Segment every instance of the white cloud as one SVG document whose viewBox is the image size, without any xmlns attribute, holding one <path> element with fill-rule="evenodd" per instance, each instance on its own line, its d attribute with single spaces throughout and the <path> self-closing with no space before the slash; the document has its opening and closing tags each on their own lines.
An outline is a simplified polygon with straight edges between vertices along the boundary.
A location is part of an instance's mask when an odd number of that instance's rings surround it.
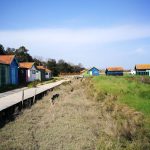
<svg viewBox="0 0 150 150">
<path fill-rule="evenodd" d="M 141 38 L 150 37 L 150 27 L 148 26 L 119 26 L 121 27 L 101 28 L 95 28 L 77 29 L 73 29 L 57 28 L 28 30 L 0 31 L 0 41 L 5 44 L 10 45 L 17 45 L 17 46 L 21 44 L 31 45 L 50 45 L 57 46 L 61 44 L 63 45 L 61 46 L 67 46 L 97 44 L 103 44 L 112 42 L 116 42 Z"/>
<path fill-rule="evenodd" d="M 107 63 L 112 64 L 119 64 L 128 52 L 124 51 L 119 53 L 117 47 L 110 47 L 106 50 L 102 48 L 108 45 L 111 45 L 111 43 L 117 43 L 124 41 L 128 41 L 145 38 L 150 37 L 150 26 L 143 26 L 129 25 L 127 26 L 122 26 L 106 28 L 86 28 L 82 29 L 60 28 L 35 29 L 21 30 L 0 30 L 0 43 L 7 47 L 12 47 L 17 48 L 22 45 L 26 46 L 30 51 L 33 56 L 38 55 L 43 57 L 48 58 L 48 57 L 58 59 L 62 58 L 68 61 L 74 62 L 75 63 L 82 62 L 87 65 L 88 64 L 102 64 L 106 65 L 106 56 L 107 58 Z M 143 48 L 135 49 L 133 55 L 145 53 Z M 129 44 L 128 49 L 131 49 Z M 109 59 L 108 57 L 109 53 Z M 133 54 L 133 50 L 132 51 Z"/>
<path fill-rule="evenodd" d="M 145 53 L 145 49 L 143 48 L 137 48 L 135 51 L 136 54 L 144 54 Z"/>
</svg>

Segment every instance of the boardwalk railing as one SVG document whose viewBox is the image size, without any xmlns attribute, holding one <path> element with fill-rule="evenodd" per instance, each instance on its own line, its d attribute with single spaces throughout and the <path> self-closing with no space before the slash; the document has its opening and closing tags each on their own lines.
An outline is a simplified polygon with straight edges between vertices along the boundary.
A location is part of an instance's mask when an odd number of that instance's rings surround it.
<svg viewBox="0 0 150 150">
<path fill-rule="evenodd" d="M 56 82 L 43 85 L 33 88 L 31 88 L 14 93 L 0 98 L 0 127 L 1 127 L 5 124 L 6 120 L 10 120 L 10 118 L 14 118 L 14 114 L 18 114 L 22 109 L 30 106 L 36 102 L 36 100 L 40 99 L 47 94 L 47 92 L 52 90 L 54 88 L 58 86 L 64 82 L 66 82 L 69 80 L 61 80 Z"/>
<path fill-rule="evenodd" d="M 18 103 L 21 102 L 23 103 L 23 101 L 30 98 L 34 98 L 35 96 L 40 94 L 57 86 L 63 83 L 64 82 L 66 82 L 66 80 L 62 80 L 57 82 L 47 84 L 40 86 L 39 86 L 35 88 L 31 88 L 21 91 L 18 92 L 4 97 L 0 98 L 0 111 Z"/>
</svg>

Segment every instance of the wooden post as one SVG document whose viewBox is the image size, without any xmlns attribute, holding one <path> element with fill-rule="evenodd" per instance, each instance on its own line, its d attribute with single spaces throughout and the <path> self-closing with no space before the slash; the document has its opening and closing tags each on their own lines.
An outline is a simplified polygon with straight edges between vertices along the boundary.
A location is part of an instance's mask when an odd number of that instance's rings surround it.
<svg viewBox="0 0 150 150">
<path fill-rule="evenodd" d="M 35 103 L 36 91 L 36 87 L 35 90 L 35 95 L 34 93 L 33 103 Z"/>
<path fill-rule="evenodd" d="M 23 107 L 24 95 L 24 89 L 22 92 L 22 107 Z"/>
</svg>

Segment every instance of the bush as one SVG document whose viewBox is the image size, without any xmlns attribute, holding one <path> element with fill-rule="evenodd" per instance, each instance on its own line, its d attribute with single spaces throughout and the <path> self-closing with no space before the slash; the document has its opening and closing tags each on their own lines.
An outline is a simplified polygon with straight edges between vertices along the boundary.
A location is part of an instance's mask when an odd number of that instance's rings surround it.
<svg viewBox="0 0 150 150">
<path fill-rule="evenodd" d="M 39 80 L 35 80 L 37 81 L 30 82 L 28 85 L 29 88 L 36 87 L 37 87 L 37 85 L 41 82 Z"/>
</svg>

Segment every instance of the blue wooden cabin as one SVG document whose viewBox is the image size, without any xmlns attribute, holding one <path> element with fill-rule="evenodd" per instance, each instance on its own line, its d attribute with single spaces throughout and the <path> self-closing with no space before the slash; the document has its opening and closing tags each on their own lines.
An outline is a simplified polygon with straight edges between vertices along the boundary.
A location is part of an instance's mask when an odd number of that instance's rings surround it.
<svg viewBox="0 0 150 150">
<path fill-rule="evenodd" d="M 18 63 L 15 57 L 15 55 L 0 55 L 0 62 L 4 64 L 9 66 L 9 70 L 8 71 L 9 75 L 5 76 L 6 79 L 4 80 L 10 81 L 6 83 L 9 84 L 7 83 L 12 84 L 16 84 L 14 85 L 18 84 Z"/>
<path fill-rule="evenodd" d="M 88 69 L 88 74 L 92 76 L 99 76 L 100 74 L 99 68 L 98 70 L 96 67 L 92 67 L 89 71 Z"/>
<path fill-rule="evenodd" d="M 107 69 L 106 67 L 105 73 L 106 75 L 119 76 L 123 76 L 123 70 L 125 70 L 121 67 L 108 67 Z"/>
</svg>

